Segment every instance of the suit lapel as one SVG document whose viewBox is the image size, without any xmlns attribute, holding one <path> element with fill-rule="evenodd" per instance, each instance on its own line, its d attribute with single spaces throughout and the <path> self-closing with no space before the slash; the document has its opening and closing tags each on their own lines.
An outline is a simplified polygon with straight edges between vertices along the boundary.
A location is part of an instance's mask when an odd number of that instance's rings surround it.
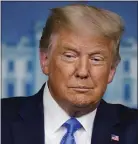
<svg viewBox="0 0 138 144">
<path fill-rule="evenodd" d="M 13 144 L 44 144 L 44 122 L 43 105 L 43 94 L 44 84 L 40 91 L 35 95 L 37 96 L 29 97 L 26 102 L 22 107 L 19 113 L 17 120 L 14 121 L 12 125 L 13 140 Z"/>
<path fill-rule="evenodd" d="M 93 131 L 91 143 L 94 144 L 118 144 L 118 141 L 114 140 L 112 140 L 112 134 L 116 136 L 118 137 L 116 138 L 120 137 L 119 117 L 118 116 L 116 107 L 112 107 L 114 106 L 108 104 L 103 100 L 102 100 L 97 110 L 97 113 L 95 118 Z"/>
</svg>

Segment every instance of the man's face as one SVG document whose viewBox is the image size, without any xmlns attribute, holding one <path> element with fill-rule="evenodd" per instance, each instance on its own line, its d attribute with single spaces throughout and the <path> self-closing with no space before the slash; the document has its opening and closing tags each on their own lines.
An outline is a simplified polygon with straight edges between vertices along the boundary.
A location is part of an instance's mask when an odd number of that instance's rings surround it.
<svg viewBox="0 0 138 144">
<path fill-rule="evenodd" d="M 86 107 L 96 103 L 101 99 L 106 89 L 108 82 L 109 84 L 112 80 L 116 69 L 111 69 L 113 58 L 111 43 L 111 40 L 103 37 L 98 37 L 92 36 L 94 37 L 79 36 L 67 31 L 62 31 L 56 40 L 57 43 L 53 46 L 49 55 L 46 59 L 44 53 L 40 55 L 41 59 L 41 65 L 43 62 L 43 71 L 49 78 L 49 85 L 52 96 L 56 99 L 56 101 L 72 105 L 78 107 Z"/>
</svg>

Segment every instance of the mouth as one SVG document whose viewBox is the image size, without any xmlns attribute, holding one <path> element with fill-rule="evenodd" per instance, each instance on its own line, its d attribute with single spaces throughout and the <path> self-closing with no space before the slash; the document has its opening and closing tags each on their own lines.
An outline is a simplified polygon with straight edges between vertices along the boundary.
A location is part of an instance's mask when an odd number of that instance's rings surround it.
<svg viewBox="0 0 138 144">
<path fill-rule="evenodd" d="M 82 93 L 87 92 L 89 91 L 93 88 L 84 86 L 79 86 L 77 87 L 71 87 L 74 91 L 79 92 L 84 92 Z"/>
</svg>

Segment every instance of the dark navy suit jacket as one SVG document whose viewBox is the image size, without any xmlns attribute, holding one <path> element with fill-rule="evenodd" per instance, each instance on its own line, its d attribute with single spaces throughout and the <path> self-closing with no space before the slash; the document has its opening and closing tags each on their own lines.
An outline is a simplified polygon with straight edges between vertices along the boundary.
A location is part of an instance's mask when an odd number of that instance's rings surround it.
<svg viewBox="0 0 138 144">
<path fill-rule="evenodd" d="M 1 104 L 2 108 L 1 115 L 1 144 L 44 144 L 44 125 L 43 102 L 43 94 L 44 84 L 43 86 L 39 92 L 33 96 L 27 97 L 10 98 L 6 99 L 2 99 Z M 102 100 L 98 108 L 94 123 L 94 127 L 93 132 L 91 144 L 138 144 L 138 132 L 137 134 L 138 126 L 138 110 L 128 108 L 119 104 L 109 104 Z M 116 135 L 119 140 L 120 141 L 113 141 L 112 138 L 112 134 Z"/>
</svg>

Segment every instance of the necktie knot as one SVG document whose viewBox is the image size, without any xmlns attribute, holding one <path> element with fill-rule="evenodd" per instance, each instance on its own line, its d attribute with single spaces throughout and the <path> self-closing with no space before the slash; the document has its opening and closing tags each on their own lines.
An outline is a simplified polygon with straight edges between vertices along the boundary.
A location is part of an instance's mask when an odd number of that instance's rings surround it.
<svg viewBox="0 0 138 144">
<path fill-rule="evenodd" d="M 78 120 L 74 118 L 70 118 L 70 119 L 66 121 L 66 122 L 62 125 L 66 127 L 67 131 L 67 133 L 69 133 L 73 135 L 76 131 L 82 127 L 82 126 Z"/>
<path fill-rule="evenodd" d="M 66 127 L 67 131 L 65 135 L 63 137 L 60 143 L 61 144 L 76 144 L 74 134 L 77 130 L 81 128 L 82 126 L 78 120 L 74 118 L 71 118 L 65 122 L 62 126 Z"/>
</svg>

